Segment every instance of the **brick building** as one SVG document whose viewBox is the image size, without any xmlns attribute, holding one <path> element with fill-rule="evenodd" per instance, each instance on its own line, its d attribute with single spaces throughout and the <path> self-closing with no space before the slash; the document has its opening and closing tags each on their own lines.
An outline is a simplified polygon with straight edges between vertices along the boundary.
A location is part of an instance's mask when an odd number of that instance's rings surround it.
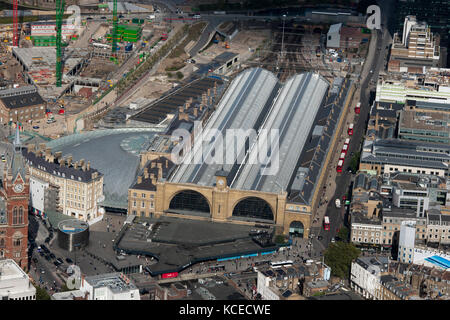
<svg viewBox="0 0 450 320">
<path fill-rule="evenodd" d="M 29 174 L 26 168 L 22 155 L 18 128 L 14 142 L 14 152 L 8 159 L 4 172 L 0 188 L 0 258 L 7 258 L 12 259 L 22 268 L 26 268 L 28 263 L 27 247 L 28 227 L 29 178 Z"/>
<path fill-rule="evenodd" d="M 35 88 L 28 90 L 29 87 L 25 87 L 26 91 L 25 91 L 20 88 L 4 90 L 4 91 L 8 91 L 8 95 L 4 94 L 0 94 L 0 123 L 7 123 L 10 121 L 24 123 L 30 120 L 36 120 L 45 118 L 46 104 Z"/>
</svg>

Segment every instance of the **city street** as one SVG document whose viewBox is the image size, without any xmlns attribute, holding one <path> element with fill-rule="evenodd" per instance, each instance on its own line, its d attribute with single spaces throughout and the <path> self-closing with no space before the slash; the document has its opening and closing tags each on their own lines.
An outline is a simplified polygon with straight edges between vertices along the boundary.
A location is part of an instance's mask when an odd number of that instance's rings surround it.
<svg viewBox="0 0 450 320">
<path fill-rule="evenodd" d="M 374 85 L 369 85 L 371 82 L 376 84 L 379 73 L 385 69 L 388 50 L 386 49 L 392 40 L 392 37 L 387 27 L 387 24 L 392 13 L 392 2 L 388 1 L 381 1 L 382 23 L 383 31 L 373 30 L 374 36 L 370 43 L 370 48 L 361 75 L 361 79 L 359 88 L 356 92 L 354 102 L 361 101 L 361 111 L 360 115 L 355 115 L 354 126 L 354 133 L 350 140 L 348 155 L 346 158 L 346 164 L 350 163 L 351 155 L 361 150 L 362 143 L 370 113 L 371 105 L 374 98 Z M 348 193 L 353 175 L 345 169 L 341 174 L 336 174 L 335 169 L 332 169 L 331 175 L 337 176 L 331 185 L 326 185 L 328 190 L 329 186 L 334 193 L 333 197 L 327 197 L 328 203 L 327 202 L 326 214 L 330 219 L 330 231 L 325 231 L 322 226 L 323 217 L 317 221 L 316 225 L 310 230 L 314 237 L 321 236 L 320 244 L 314 245 L 315 250 L 325 249 L 338 232 L 339 228 L 344 224 L 345 212 L 345 207 L 342 203 L 341 209 L 336 208 L 334 200 L 338 198 L 342 201 L 342 197 Z M 352 104 L 350 113 L 354 113 Z M 317 242 L 313 240 L 313 244 Z"/>
</svg>

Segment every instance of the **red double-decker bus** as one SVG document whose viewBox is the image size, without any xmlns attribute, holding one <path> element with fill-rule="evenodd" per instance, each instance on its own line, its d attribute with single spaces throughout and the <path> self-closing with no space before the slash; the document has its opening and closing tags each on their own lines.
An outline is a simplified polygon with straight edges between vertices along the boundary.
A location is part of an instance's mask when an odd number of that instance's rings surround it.
<svg viewBox="0 0 450 320">
<path fill-rule="evenodd" d="M 360 114 L 361 106 L 361 102 L 358 102 L 356 106 L 355 107 L 355 114 Z"/>
<path fill-rule="evenodd" d="M 339 160 L 336 168 L 337 173 L 342 173 L 343 164 L 344 162 L 343 160 Z"/>
<path fill-rule="evenodd" d="M 344 144 L 344 145 L 341 152 L 347 154 L 348 150 L 348 145 Z"/>
<path fill-rule="evenodd" d="M 339 158 L 339 160 L 344 160 L 346 155 L 344 152 L 341 152 L 341 154 Z"/>
<path fill-rule="evenodd" d="M 353 124 L 352 122 L 349 126 L 348 131 L 348 135 L 351 135 L 349 136 L 353 135 Z"/>
<path fill-rule="evenodd" d="M 329 217 L 327 216 L 325 216 L 323 222 L 323 227 L 325 231 L 329 231 L 330 229 L 330 224 Z"/>
</svg>

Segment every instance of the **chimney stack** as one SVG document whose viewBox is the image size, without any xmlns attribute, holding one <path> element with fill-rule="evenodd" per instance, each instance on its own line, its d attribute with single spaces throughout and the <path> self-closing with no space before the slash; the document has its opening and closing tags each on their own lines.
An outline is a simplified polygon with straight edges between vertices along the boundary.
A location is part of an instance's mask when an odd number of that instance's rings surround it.
<svg viewBox="0 0 450 320">
<path fill-rule="evenodd" d="M 39 149 L 37 150 L 44 151 L 46 147 L 45 143 L 40 143 L 39 145 Z"/>
<path fill-rule="evenodd" d="M 153 160 L 151 163 L 151 168 L 155 168 L 155 163 Z"/>
<path fill-rule="evenodd" d="M 72 156 L 68 156 L 67 159 L 67 165 L 69 168 L 72 163 Z"/>
<path fill-rule="evenodd" d="M 59 151 L 55 153 L 54 152 L 55 159 L 58 160 L 62 157 L 62 153 L 63 152 Z"/>
<path fill-rule="evenodd" d="M 198 108 L 196 107 L 194 107 L 193 112 L 195 118 L 199 117 L 198 116 Z"/>
<path fill-rule="evenodd" d="M 166 158 L 165 163 L 165 167 L 168 168 L 168 161 Z"/>
<path fill-rule="evenodd" d="M 64 158 L 60 158 L 59 161 L 60 167 L 64 167 L 65 165 L 65 159 Z"/>
<path fill-rule="evenodd" d="M 81 168 L 82 167 L 83 167 L 85 163 L 85 160 L 84 159 L 80 159 L 79 163 Z"/>
<path fill-rule="evenodd" d="M 45 157 L 46 161 L 50 161 L 49 160 L 51 153 L 51 148 L 46 148 L 45 151 Z"/>
<path fill-rule="evenodd" d="M 89 172 L 90 168 L 90 161 L 88 161 L 87 164 L 87 169 Z"/>
<path fill-rule="evenodd" d="M 76 169 L 78 168 L 78 162 L 74 162 L 73 164 L 73 168 Z"/>
<path fill-rule="evenodd" d="M 30 144 L 28 147 L 28 151 L 31 152 L 33 152 L 34 154 L 35 150 L 35 144 Z"/>
<path fill-rule="evenodd" d="M 142 183 L 142 176 L 138 176 L 137 178 L 137 182 L 138 184 Z"/>
<path fill-rule="evenodd" d="M 144 168 L 144 175 L 145 179 L 148 179 L 148 168 Z"/>
</svg>

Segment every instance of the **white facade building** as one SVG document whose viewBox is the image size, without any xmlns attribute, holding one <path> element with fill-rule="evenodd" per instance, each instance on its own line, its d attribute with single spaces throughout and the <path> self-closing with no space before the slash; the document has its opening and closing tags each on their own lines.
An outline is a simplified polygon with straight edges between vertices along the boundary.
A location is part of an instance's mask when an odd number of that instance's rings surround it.
<svg viewBox="0 0 450 320">
<path fill-rule="evenodd" d="M 45 210 L 44 202 L 45 196 L 45 190 L 49 187 L 49 183 L 39 179 L 35 177 L 30 177 L 30 194 L 31 206 L 35 209 L 41 211 L 39 212 L 44 212 Z"/>
<path fill-rule="evenodd" d="M 82 279 L 80 291 L 88 293 L 88 300 L 140 300 L 140 296 L 138 288 L 124 275 L 121 273 L 110 273 L 99 275 L 86 277 Z"/>
<path fill-rule="evenodd" d="M 360 257 L 351 263 L 351 288 L 356 292 L 360 294 L 367 299 L 373 299 L 375 300 L 380 298 L 380 289 L 381 287 L 380 276 L 388 270 L 388 259 L 385 257 Z"/>
<path fill-rule="evenodd" d="M 6 259 L 4 260 L 0 260 L 0 300 L 36 300 L 36 289 L 30 281 L 28 276 L 13 259 Z"/>
<path fill-rule="evenodd" d="M 403 221 L 400 227 L 400 232 L 398 250 L 398 260 L 405 263 L 413 263 L 414 259 L 415 236 L 416 230 L 416 221 Z"/>
<path fill-rule="evenodd" d="M 263 300 L 280 300 L 280 298 L 278 294 L 273 290 L 276 288 L 272 287 L 271 288 L 271 284 L 272 280 L 270 276 L 265 276 L 262 272 L 258 270 L 257 273 L 258 274 L 257 279 L 257 291 L 261 296 Z"/>
</svg>

